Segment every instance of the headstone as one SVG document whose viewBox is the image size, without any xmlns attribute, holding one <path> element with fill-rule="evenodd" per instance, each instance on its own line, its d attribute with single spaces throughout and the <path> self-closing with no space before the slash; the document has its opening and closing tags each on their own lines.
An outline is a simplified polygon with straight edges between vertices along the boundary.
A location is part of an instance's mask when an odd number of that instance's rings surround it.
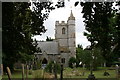
<svg viewBox="0 0 120 80">
<path fill-rule="evenodd" d="M 9 67 L 6 68 L 7 70 L 8 79 L 11 80 L 11 72 L 9 68 Z"/>
<path fill-rule="evenodd" d="M 120 78 L 120 67 L 119 65 L 118 72 L 118 78 Z"/>
<path fill-rule="evenodd" d="M 117 78 L 120 78 L 120 66 L 116 65 L 116 72 L 117 76 L 116 74 Z"/>
<path fill-rule="evenodd" d="M 106 67 L 106 63 L 104 61 L 104 67 Z"/>
<path fill-rule="evenodd" d="M 83 64 L 83 69 L 85 69 L 85 64 Z"/>
<path fill-rule="evenodd" d="M 22 64 L 22 80 L 26 80 L 24 78 L 24 64 Z"/>
</svg>

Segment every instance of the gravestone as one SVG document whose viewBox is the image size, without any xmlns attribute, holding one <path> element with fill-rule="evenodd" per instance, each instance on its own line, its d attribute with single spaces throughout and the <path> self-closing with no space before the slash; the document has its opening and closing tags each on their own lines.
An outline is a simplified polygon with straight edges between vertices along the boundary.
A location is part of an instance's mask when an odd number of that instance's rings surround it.
<svg viewBox="0 0 120 80">
<path fill-rule="evenodd" d="M 116 70 L 117 78 L 120 78 L 120 66 L 116 65 Z"/>
<path fill-rule="evenodd" d="M 120 78 L 120 68 L 119 66 L 118 73 L 118 78 Z"/>
</svg>

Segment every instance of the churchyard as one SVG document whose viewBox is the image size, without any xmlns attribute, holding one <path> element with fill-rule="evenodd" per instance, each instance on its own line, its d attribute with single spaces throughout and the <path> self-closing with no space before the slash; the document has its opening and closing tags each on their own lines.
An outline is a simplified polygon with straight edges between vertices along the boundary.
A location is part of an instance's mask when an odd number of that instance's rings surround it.
<svg viewBox="0 0 120 80">
<path fill-rule="evenodd" d="M 63 73 L 63 78 L 76 78 L 74 79 L 78 78 L 83 79 L 87 79 L 90 73 L 90 70 L 88 70 L 81 68 L 72 68 L 74 69 L 70 68 L 64 68 Z M 115 79 L 117 75 L 116 72 L 116 70 L 114 69 L 112 69 L 108 67 L 105 68 L 101 67 L 97 70 L 95 71 L 93 71 L 94 76 L 97 78 L 103 79 L 104 80 L 109 79 L 113 79 L 114 78 Z M 37 69 L 39 70 L 29 70 L 27 74 L 27 78 L 54 78 L 54 73 L 50 73 L 46 72 L 42 69 Z M 22 70 L 21 69 L 17 69 L 12 73 L 11 74 L 11 78 L 21 78 L 22 80 Z M 5 72 L 3 76 L 2 75 L 3 80 L 4 78 L 8 78 L 8 76 Z M 104 73 L 106 69 L 106 73 L 107 72 L 110 74 L 108 76 L 104 76 Z M 26 71 L 25 69 L 24 78 L 26 78 Z M 60 74 L 57 74 L 57 78 L 60 78 Z"/>
<path fill-rule="evenodd" d="M 36 1 L 38 2 L 24 3 L 2 3 L 2 19 L 3 17 L 2 24 L 2 36 L 1 40 L 2 46 L 2 60 L 0 64 L 0 79 L 2 78 L 8 80 L 12 80 L 15 78 L 22 80 L 36 79 L 37 78 L 46 80 L 44 79 L 58 80 L 56 79 L 65 80 L 73 79 L 76 80 L 120 80 L 120 23 L 120 2 L 111 3 L 101 2 L 96 3 L 80 2 L 78 1 L 74 3 L 74 5 L 69 6 L 71 11 L 64 10 L 69 13 L 66 19 L 68 21 L 56 21 L 58 16 L 63 18 L 66 13 L 59 13 L 63 11 L 57 12 L 57 16 L 53 15 L 55 19 L 54 26 L 53 28 L 48 21 L 48 24 L 49 28 L 44 24 L 46 20 L 51 15 L 49 15 L 52 10 L 57 10 L 65 6 L 65 0 L 58 0 L 57 4 L 52 6 L 53 2 L 47 2 L 43 3 Z M 44 40 L 33 38 L 33 37 L 41 35 L 51 28 L 55 31 L 55 38 L 48 37 Z M 83 35 L 88 40 L 86 41 L 81 37 L 77 44 L 76 39 Z M 83 43 L 86 43 L 87 41 L 91 42 L 83 48 Z M 75 14 L 76 10 L 80 12 L 76 14 L 83 15 L 80 17 Z M 84 28 L 83 32 L 77 31 L 78 29 L 82 29 L 83 26 Z M 82 11 L 77 10 L 78 3 Z M 50 36 L 49 34 L 54 31 L 50 31 L 50 33 L 45 36 Z M 16 62 L 18 64 L 16 68 L 15 66 Z M 80 25 L 82 21 L 84 25 L 82 25 Z M 80 34 L 78 37 L 76 33 Z M 54 21 L 53 18 L 49 19 Z M 69 1 L 67 2 L 73 3 Z M 59 14 L 63 14 L 62 16 Z"/>
</svg>

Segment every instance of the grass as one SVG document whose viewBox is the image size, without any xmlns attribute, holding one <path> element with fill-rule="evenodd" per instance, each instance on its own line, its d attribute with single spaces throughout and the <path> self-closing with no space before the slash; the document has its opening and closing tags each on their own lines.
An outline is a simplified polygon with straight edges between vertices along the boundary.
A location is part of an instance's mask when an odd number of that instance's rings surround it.
<svg viewBox="0 0 120 80">
<path fill-rule="evenodd" d="M 67 68 L 65 69 L 63 75 L 64 73 L 64 78 L 88 78 L 88 77 L 90 73 L 90 71 L 88 70 L 84 70 L 81 68 L 74 69 L 74 70 L 70 68 Z M 107 70 L 108 73 L 109 71 L 110 76 L 104 76 L 103 74 L 105 71 L 105 69 L 100 70 L 94 71 L 93 70 L 93 74 L 94 74 L 96 78 L 116 78 L 116 71 L 114 70 Z M 83 74 L 84 72 L 84 76 Z"/>
<path fill-rule="evenodd" d="M 22 70 L 20 69 L 16 69 L 15 71 L 11 73 L 11 75 L 12 73 L 11 78 L 22 78 Z M 1 77 L 4 78 L 8 78 L 7 73 L 3 73 L 5 74 Z M 33 78 L 33 75 L 28 75 L 28 78 Z M 27 75 L 23 76 L 26 77 L 26 76 Z M 26 72 L 26 71 L 25 70 L 25 72 Z"/>
<path fill-rule="evenodd" d="M 85 69 L 79 68 L 74 69 L 68 68 L 64 68 L 63 75 L 64 78 L 88 78 L 88 76 L 90 73 L 90 71 Z M 47 78 L 54 78 L 54 75 L 43 71 L 42 69 L 38 70 L 33 70 L 31 75 L 28 75 L 28 78 L 44 78 L 42 77 Z M 99 70 L 95 71 L 93 71 L 93 75 L 94 74 L 96 78 L 107 78 L 105 79 L 110 78 L 116 78 L 116 71 L 114 70 L 107 70 L 108 73 L 109 71 L 110 76 L 103 76 L 103 72 L 104 73 L 106 69 L 104 68 L 100 68 Z M 14 70 L 16 71 L 12 73 L 12 78 L 22 78 L 22 74 L 21 70 Z M 3 78 L 8 78 L 8 76 L 7 75 L 3 75 Z M 58 78 L 60 78 L 60 74 L 58 74 Z M 84 77 L 83 75 L 84 72 Z"/>
</svg>

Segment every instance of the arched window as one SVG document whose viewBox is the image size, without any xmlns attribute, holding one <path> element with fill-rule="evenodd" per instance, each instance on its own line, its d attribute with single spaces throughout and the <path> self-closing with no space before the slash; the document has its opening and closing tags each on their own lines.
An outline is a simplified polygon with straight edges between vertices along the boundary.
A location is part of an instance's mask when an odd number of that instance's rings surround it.
<svg viewBox="0 0 120 80">
<path fill-rule="evenodd" d="M 65 34 L 65 28 L 62 28 L 62 34 Z"/>
<path fill-rule="evenodd" d="M 62 58 L 61 61 L 61 63 L 65 63 L 65 58 Z"/>
</svg>

